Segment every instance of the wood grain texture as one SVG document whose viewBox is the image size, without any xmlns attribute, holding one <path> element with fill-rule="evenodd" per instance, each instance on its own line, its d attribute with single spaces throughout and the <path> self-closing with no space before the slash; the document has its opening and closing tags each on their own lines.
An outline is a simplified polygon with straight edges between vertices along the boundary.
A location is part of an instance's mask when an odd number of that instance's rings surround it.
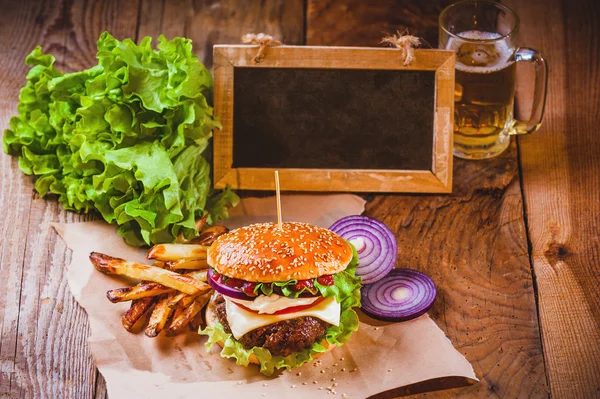
<svg viewBox="0 0 600 399">
<path fill-rule="evenodd" d="M 380 219 L 394 231 L 399 241 L 399 254 L 397 266 L 414 268 L 428 273 L 438 285 L 439 296 L 431 314 L 455 345 L 473 365 L 482 382 L 472 386 L 426 394 L 425 397 L 490 397 L 535 398 L 548 396 L 542 351 L 525 229 L 515 147 L 514 142 L 509 151 L 497 159 L 475 162 L 456 159 L 454 169 L 454 189 L 451 196 L 377 196 L 367 205 L 367 215 Z M 383 27 L 398 24 L 388 4 L 387 12 L 375 11 L 382 3 L 363 5 L 350 1 L 310 2 L 308 6 L 307 40 L 309 44 L 362 45 L 371 44 L 377 33 L 375 26 Z M 335 11 L 353 21 L 347 25 L 344 18 L 331 18 L 334 7 L 344 9 L 345 14 Z M 315 18 L 316 10 L 330 16 Z M 398 395 L 415 392 L 411 390 L 398 390 Z M 432 384 L 424 390 L 438 388 L 440 384 Z M 364 25 L 359 18 L 366 18 Z M 427 30 L 426 20 L 422 29 Z"/>
<path fill-rule="evenodd" d="M 530 136 L 519 138 L 520 159 L 528 228 L 531 244 L 531 258 L 536 275 L 541 326 L 548 377 L 553 398 L 600 398 L 600 255 L 600 192 L 598 188 L 600 168 L 600 137 L 597 130 L 600 125 L 600 71 L 598 67 L 600 60 L 600 4 L 595 1 L 557 1 L 506 2 L 520 14 L 522 21 L 536 21 L 531 23 L 522 23 L 519 43 L 540 50 L 549 62 L 550 71 L 548 100 L 545 117 L 541 129 Z M 521 79 L 522 90 L 519 94 L 519 108 L 526 108 L 533 89 L 531 79 Z"/>
<path fill-rule="evenodd" d="M 57 201 L 41 199 L 33 194 L 32 178 L 22 175 L 15 160 L 3 153 L 0 157 L 2 178 L 0 182 L 1 226 L 3 239 L 0 243 L 0 274 L 9 277 L 0 279 L 0 317 L 2 336 L 0 347 L 0 397 L 53 398 L 94 398 L 96 385 L 104 389 L 103 381 L 96 371 L 87 344 L 89 329 L 85 312 L 76 304 L 68 289 L 63 267 L 71 261 L 66 247 L 51 229 L 50 222 L 80 221 L 93 218 L 63 211 Z M 58 68 L 66 72 L 82 69 L 95 64 L 95 42 L 102 31 L 108 30 L 118 37 L 134 36 L 137 16 L 137 2 L 106 1 L 101 3 L 64 1 L 38 2 L 18 2 L 3 3 L 3 10 L 0 16 L 0 33 L 5 37 L 7 46 L 2 48 L 0 94 L 0 125 L 4 128 L 16 110 L 19 89 L 25 82 L 25 76 L 28 70 L 24 63 L 25 56 L 37 45 L 42 45 L 43 50 L 56 55 Z"/>
<path fill-rule="evenodd" d="M 304 44 L 304 5 L 302 0 L 266 0 L 261 2 L 237 0 L 212 1 L 206 0 L 142 0 L 139 31 L 139 37 L 149 36 L 156 37 L 162 33 L 168 38 L 183 36 L 193 39 L 194 51 L 207 68 L 212 68 L 213 44 L 234 44 L 241 43 L 241 36 L 246 33 L 258 33 L 263 32 L 271 35 L 286 44 Z"/>
<path fill-rule="evenodd" d="M 307 45 L 346 45 L 375 46 L 379 44 L 383 36 L 400 31 L 401 33 L 408 32 L 413 35 L 423 38 L 431 47 L 436 48 L 438 40 L 438 16 L 445 6 L 452 3 L 452 0 L 417 1 L 409 0 L 376 0 L 372 1 L 352 0 L 309 0 L 307 12 L 307 27 L 317 27 L 306 31 Z"/>
</svg>

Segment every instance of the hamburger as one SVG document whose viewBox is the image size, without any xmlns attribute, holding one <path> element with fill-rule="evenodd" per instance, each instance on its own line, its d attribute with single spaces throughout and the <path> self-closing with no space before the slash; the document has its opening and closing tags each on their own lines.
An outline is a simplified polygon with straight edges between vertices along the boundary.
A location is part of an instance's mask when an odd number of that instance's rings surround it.
<svg viewBox="0 0 600 399">
<path fill-rule="evenodd" d="M 358 258 L 354 246 L 330 230 L 308 224 L 291 222 L 282 224 L 281 228 L 275 223 L 254 224 L 234 230 L 217 238 L 207 251 L 208 279 L 215 292 L 206 309 L 206 328 L 199 333 L 208 336 L 206 346 L 209 351 L 215 343 L 221 346 L 221 356 L 235 359 L 238 365 L 258 364 L 262 373 L 268 375 L 279 369 L 297 367 L 345 343 L 358 328 L 359 323 L 357 315 L 352 308 L 360 305 L 360 279 L 355 274 Z"/>
</svg>

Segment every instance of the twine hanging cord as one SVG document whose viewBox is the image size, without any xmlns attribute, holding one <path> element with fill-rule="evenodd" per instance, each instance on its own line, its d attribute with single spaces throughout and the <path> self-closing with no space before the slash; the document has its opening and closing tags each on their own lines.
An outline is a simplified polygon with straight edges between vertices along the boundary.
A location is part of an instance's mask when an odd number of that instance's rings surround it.
<svg viewBox="0 0 600 399">
<path fill-rule="evenodd" d="M 398 30 L 396 34 L 387 36 L 382 39 L 381 43 L 386 43 L 392 45 L 400 50 L 405 59 L 403 65 L 408 66 L 415 58 L 414 52 L 415 48 L 421 44 L 421 40 L 417 37 L 411 35 L 405 34 L 401 34 Z"/>
<path fill-rule="evenodd" d="M 282 44 L 281 42 L 275 39 L 270 35 L 262 33 L 257 34 L 249 33 L 242 36 L 242 42 L 248 44 L 256 44 L 260 46 L 254 60 L 257 63 L 261 62 L 265 55 L 267 47 L 272 46 L 277 46 Z"/>
</svg>

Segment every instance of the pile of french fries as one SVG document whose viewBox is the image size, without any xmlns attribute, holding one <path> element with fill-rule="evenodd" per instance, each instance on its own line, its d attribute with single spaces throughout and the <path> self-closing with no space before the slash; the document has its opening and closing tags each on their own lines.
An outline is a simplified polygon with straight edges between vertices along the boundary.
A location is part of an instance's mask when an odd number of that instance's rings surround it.
<svg viewBox="0 0 600 399">
<path fill-rule="evenodd" d="M 166 336 L 173 336 L 183 332 L 186 326 L 196 332 L 202 323 L 201 311 L 208 302 L 212 294 L 212 288 L 207 282 L 207 271 L 208 265 L 206 259 L 207 249 L 217 237 L 227 232 L 227 228 L 220 226 L 212 226 L 204 229 L 206 218 L 197 221 L 196 226 L 200 232 L 199 236 L 186 242 L 180 236 L 176 244 L 156 244 L 148 251 L 147 258 L 154 261 L 153 265 L 145 265 L 95 252 L 90 253 L 90 259 L 96 269 L 107 274 L 122 275 L 142 281 L 133 287 L 116 288 L 107 292 L 107 298 L 113 303 L 131 301 L 131 307 L 122 318 L 122 324 L 127 331 L 134 333 L 136 324 L 143 325 L 143 316 L 149 314 L 144 330 L 145 336 L 156 337 L 164 330 Z"/>
</svg>

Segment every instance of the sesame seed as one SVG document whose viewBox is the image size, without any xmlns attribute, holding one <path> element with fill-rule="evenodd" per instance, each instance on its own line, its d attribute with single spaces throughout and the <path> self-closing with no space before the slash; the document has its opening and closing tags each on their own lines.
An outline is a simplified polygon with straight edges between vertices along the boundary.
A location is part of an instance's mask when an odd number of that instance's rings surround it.
<svg viewBox="0 0 600 399">
<path fill-rule="evenodd" d="M 313 384 L 317 384 L 317 381 L 313 381 Z"/>
<path fill-rule="evenodd" d="M 335 378 L 331 378 L 331 381 L 335 381 L 336 379 Z"/>
<path fill-rule="evenodd" d="M 297 386 L 293 384 L 292 383 L 291 388 L 295 388 Z"/>
<path fill-rule="evenodd" d="M 392 372 L 392 369 L 389 369 L 386 371 L 391 372 Z"/>
<path fill-rule="evenodd" d="M 300 376 L 301 376 L 301 374 L 303 373 L 299 372 L 295 375 Z"/>
<path fill-rule="evenodd" d="M 325 370 L 321 370 L 320 372 L 321 374 L 325 373 Z"/>
<path fill-rule="evenodd" d="M 263 386 L 265 386 L 265 387 L 269 385 L 265 382 L 264 384 L 263 382 Z"/>
</svg>

